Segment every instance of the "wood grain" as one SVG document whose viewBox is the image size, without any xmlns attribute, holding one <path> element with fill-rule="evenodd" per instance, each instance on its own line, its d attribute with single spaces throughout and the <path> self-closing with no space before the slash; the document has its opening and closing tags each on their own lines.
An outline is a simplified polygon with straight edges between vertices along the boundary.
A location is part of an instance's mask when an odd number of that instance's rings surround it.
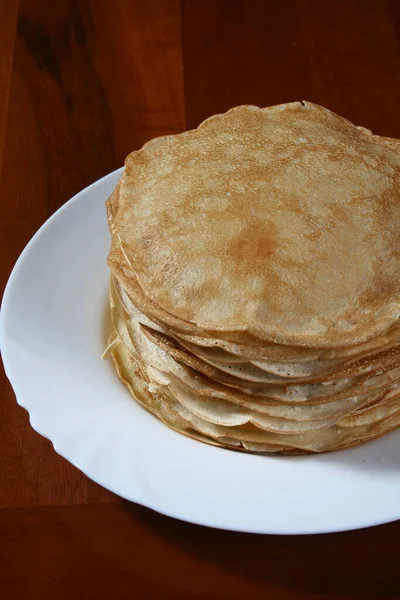
<svg viewBox="0 0 400 600">
<path fill-rule="evenodd" d="M 97 600 L 117 600 L 130 597 L 143 599 L 162 598 L 168 599 L 233 598 L 260 599 L 269 598 L 289 600 L 324 598 L 347 600 L 351 598 L 398 598 L 400 593 L 396 551 L 400 529 L 400 523 L 369 530 L 320 536 L 278 537 L 225 532 L 180 522 L 128 503 L 104 505 L 18 509 L 7 509 L 0 512 L 0 537 L 9 543 L 0 547 L 0 580 L 5 590 L 13 591 L 16 598 L 53 598 L 69 600 L 73 597 Z"/>
<path fill-rule="evenodd" d="M 186 0 L 182 5 L 182 20 L 186 109 L 188 126 L 195 127 L 206 117 L 238 104 L 252 104 L 266 106 L 304 99 L 321 104 L 382 135 L 400 136 L 400 123 L 396 116 L 400 98 L 400 61 L 398 33 L 389 4 L 381 0 L 335 0 L 331 2 L 316 0 L 282 0 L 276 2 L 232 0 L 227 11 L 225 1 L 203 0 Z M 399 3 L 394 0 L 391 5 L 393 11 L 399 12 Z"/>
<path fill-rule="evenodd" d="M 125 155 L 152 137 L 197 126 L 202 119 L 240 103 L 267 105 L 301 99 L 316 101 L 379 133 L 400 137 L 400 3 L 396 0 L 228 0 L 59 0 L 7 0 L 0 3 L 0 186 L 1 220 L 0 286 L 4 285 L 20 251 L 45 219 L 78 190 L 122 164 Z M 176 521 L 121 500 L 90 481 L 53 451 L 51 444 L 31 430 L 26 412 L 19 408 L 3 373 L 0 382 L 0 591 L 5 598 L 46 599 L 199 598 L 299 600 L 400 597 L 397 557 L 400 522 L 362 531 L 307 537 L 270 537 L 223 532 Z"/>
<path fill-rule="evenodd" d="M 4 150 L 4 143 L 8 112 L 9 94 L 12 70 L 13 56 L 19 0 L 14 0 L 7 2 L 0 3 L 0 48 L 3 50 L 0 53 L 0 144 L 0 176 L 1 178 Z"/>
<path fill-rule="evenodd" d="M 3 176 L 0 185 L 2 208 L 1 229 L 1 247 L 8 250 L 1 254 L 1 283 L 3 287 L 17 257 L 29 239 L 51 213 L 82 188 L 121 165 L 126 154 L 154 136 L 183 130 L 185 122 L 182 73 L 179 4 L 173 0 L 147 2 L 98 0 L 91 2 L 60 0 L 50 10 L 47 0 L 21 0 L 18 17 L 13 70 L 8 107 Z M 0 488 L 0 506 L 19 506 L 114 501 L 114 496 L 87 480 L 83 475 L 54 453 L 50 444 L 32 431 L 26 414 L 16 404 L 9 386 L 3 375 L 1 382 L 0 426 L 2 481 Z M 10 43 L 7 56 L 12 57 L 14 50 Z"/>
</svg>

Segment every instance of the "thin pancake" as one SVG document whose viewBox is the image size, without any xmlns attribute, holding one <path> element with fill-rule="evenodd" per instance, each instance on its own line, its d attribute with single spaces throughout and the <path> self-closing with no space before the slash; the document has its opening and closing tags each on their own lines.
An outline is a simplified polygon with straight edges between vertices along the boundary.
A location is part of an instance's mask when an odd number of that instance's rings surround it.
<svg viewBox="0 0 400 600">
<path fill-rule="evenodd" d="M 134 320 L 124 321 L 124 309 L 118 302 L 118 297 L 111 282 L 110 290 L 112 296 L 110 300 L 114 325 L 125 336 L 125 327 L 130 334 L 126 345 L 131 345 L 134 354 L 137 354 L 144 369 L 152 369 L 166 374 L 171 373 L 180 379 L 182 383 L 198 394 L 230 400 L 251 399 L 265 404 L 275 400 L 292 404 L 300 403 L 321 404 L 332 401 L 365 394 L 395 383 L 400 377 L 400 368 L 396 368 L 372 377 L 357 377 L 346 380 L 329 382 L 325 384 L 292 385 L 285 388 L 273 387 L 255 390 L 244 388 L 240 391 L 227 386 L 200 374 L 189 366 L 185 366 L 179 363 L 171 356 L 152 342 L 144 335 L 140 324 Z"/>
<path fill-rule="evenodd" d="M 259 347 L 260 341 L 250 335 L 242 333 L 238 344 L 237 336 L 231 332 L 225 332 L 225 340 L 218 339 L 218 332 L 209 332 L 213 337 L 204 338 L 198 335 L 191 335 L 186 332 L 194 329 L 198 333 L 202 333 L 200 329 L 192 324 L 183 322 L 158 307 L 148 298 L 144 294 L 138 282 L 127 257 L 120 247 L 118 232 L 113 238 L 109 259 L 110 266 L 121 279 L 122 285 L 116 281 L 121 290 L 122 301 L 127 304 L 133 303 L 123 286 L 129 290 L 135 301 L 136 310 L 140 307 L 157 325 L 184 344 L 186 342 L 197 346 L 200 351 L 206 352 L 225 351 L 236 356 L 251 359 L 277 361 L 283 362 L 288 360 L 301 362 L 313 360 L 328 360 L 356 356 L 361 357 L 369 352 L 376 352 L 382 349 L 389 349 L 400 340 L 400 325 L 396 324 L 386 332 L 363 344 L 354 346 L 349 346 L 338 349 L 310 348 L 277 345 L 269 346 L 264 344 Z M 107 207 L 110 229 L 115 234 L 116 230 L 114 220 L 119 207 L 119 194 L 120 184 L 118 184 L 112 195 L 108 198 Z M 279 367 L 272 372 L 276 374 Z M 176 334 L 173 328 L 178 329 Z"/>
<path fill-rule="evenodd" d="M 234 427 L 215 425 L 198 417 L 171 397 L 159 396 L 148 392 L 148 384 L 143 378 L 140 370 L 122 343 L 112 346 L 111 352 L 119 375 L 137 401 L 161 419 L 170 427 L 184 434 L 209 443 L 235 448 L 239 446 L 252 451 L 261 452 L 272 452 L 290 450 L 298 450 L 306 452 L 321 452 L 348 445 L 354 442 L 366 441 L 394 428 L 400 423 L 399 395 L 394 395 L 380 407 L 379 413 L 373 408 L 369 411 L 365 411 L 360 417 L 342 425 L 333 425 L 324 430 L 316 430 L 295 434 L 278 433 L 268 432 L 250 425 Z"/>
<path fill-rule="evenodd" d="M 148 298 L 144 295 L 123 254 L 117 243 L 113 244 L 109 259 L 109 264 L 112 271 L 123 302 L 129 312 L 128 306 L 134 306 L 136 311 L 139 311 L 144 319 L 149 319 L 153 325 L 180 341 L 185 341 L 203 348 L 219 349 L 240 357 L 244 357 L 250 360 L 293 361 L 307 361 L 321 359 L 346 358 L 384 349 L 388 349 L 400 341 L 400 325 L 396 324 L 390 330 L 363 344 L 336 349 L 310 348 L 276 345 L 265 345 L 251 335 L 242 334 L 241 339 L 242 343 L 238 343 L 236 336 L 230 333 L 224 332 L 225 339 L 218 338 L 218 333 L 214 331 L 214 337 L 203 337 L 185 333 L 185 328 L 193 329 L 193 325 L 183 323 L 171 315 L 160 309 Z"/>
<path fill-rule="evenodd" d="M 399 219 L 400 141 L 377 137 L 320 107 L 309 103 L 295 103 L 261 110 L 255 107 L 240 107 L 207 120 L 195 131 L 151 141 L 141 150 L 128 157 L 121 182 L 119 210 L 114 217 L 121 247 L 145 295 L 162 310 L 178 319 L 189 333 L 206 332 L 236 332 L 238 341 L 241 333 L 269 342 L 309 347 L 336 348 L 365 343 L 389 329 L 400 316 L 400 286 L 398 249 L 400 242 Z"/>
<path fill-rule="evenodd" d="M 246 372 L 243 366 L 232 365 L 227 371 L 202 360 L 187 351 L 173 340 L 164 334 L 142 325 L 142 329 L 147 337 L 177 360 L 186 364 L 198 371 L 215 380 L 240 389 L 247 384 L 256 387 L 262 387 L 266 385 L 284 386 L 308 383 L 312 384 L 319 383 L 326 383 L 342 379 L 364 375 L 372 375 L 377 372 L 383 372 L 400 365 L 400 347 L 395 347 L 372 356 L 368 356 L 360 360 L 345 362 L 335 371 L 329 371 L 321 374 L 298 378 L 287 378 L 277 375 L 257 372 L 257 368 L 251 367 Z"/>
<path fill-rule="evenodd" d="M 238 379 L 234 363 L 227 371 L 228 377 L 220 373 L 207 365 L 214 366 L 211 360 L 205 363 L 196 359 L 196 355 L 185 353 L 185 345 L 180 339 L 178 348 L 174 340 L 179 341 L 176 337 L 169 338 L 165 337 L 165 329 L 157 325 L 140 312 L 130 300 L 117 280 L 113 277 L 112 281 L 116 296 L 130 318 L 143 325 L 145 333 L 158 339 L 159 344 L 168 352 L 170 346 L 181 360 L 190 366 L 217 381 L 241 388 L 246 387 L 246 381 L 257 382 L 254 376 L 255 370 L 253 366 L 251 376 L 246 377 L 242 371 Z M 315 383 L 322 382 L 326 383 L 330 381 L 363 375 L 372 374 L 378 370 L 383 372 L 398 365 L 400 352 L 398 344 L 392 344 L 385 349 L 375 350 L 370 353 L 360 354 L 361 358 L 356 356 L 342 362 L 335 371 L 328 371 L 322 374 L 299 378 L 286 378 L 272 374 L 258 378 L 259 387 L 264 384 L 281 385 L 293 385 L 297 383 Z M 242 368 L 241 364 L 236 370 L 240 372 Z M 219 364 L 215 367 L 221 370 Z M 240 383 L 239 378 L 245 381 Z"/>
</svg>

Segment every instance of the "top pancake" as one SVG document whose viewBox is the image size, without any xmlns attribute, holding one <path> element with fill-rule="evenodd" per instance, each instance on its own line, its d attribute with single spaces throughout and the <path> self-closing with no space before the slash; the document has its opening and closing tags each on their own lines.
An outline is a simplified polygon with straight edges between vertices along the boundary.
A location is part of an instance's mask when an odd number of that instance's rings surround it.
<svg viewBox="0 0 400 600">
<path fill-rule="evenodd" d="M 376 136 L 321 107 L 308 103 L 294 103 L 265 109 L 245 105 L 210 118 L 197 129 L 180 135 L 156 139 L 128 157 L 119 190 L 119 202 L 113 217 L 113 232 L 145 295 L 162 309 L 194 328 L 193 332 L 240 332 L 274 343 L 321 348 L 335 348 L 364 343 L 390 328 L 400 315 L 399 223 L 400 141 Z"/>
</svg>

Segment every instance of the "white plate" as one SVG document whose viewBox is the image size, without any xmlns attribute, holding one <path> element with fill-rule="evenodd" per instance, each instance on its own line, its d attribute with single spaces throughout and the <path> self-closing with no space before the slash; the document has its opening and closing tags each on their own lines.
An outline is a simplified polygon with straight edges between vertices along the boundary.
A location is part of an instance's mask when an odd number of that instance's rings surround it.
<svg viewBox="0 0 400 600">
<path fill-rule="evenodd" d="M 95 481 L 123 497 L 177 518 L 209 526 L 251 532 L 282 534 L 316 533 L 358 528 L 395 520 L 400 517 L 400 431 L 358 448 L 319 456 L 291 457 L 249 455 L 212 447 L 186 438 L 170 430 L 133 401 L 114 373 L 111 365 L 100 358 L 105 346 L 108 269 L 106 263 L 109 241 L 104 203 L 120 176 L 120 169 L 80 193 L 53 215 L 34 237 L 20 257 L 11 276 L 3 299 L 1 321 L 2 354 L 6 372 L 13 386 L 19 404 L 28 410 L 33 428 L 53 442 L 55 450 Z"/>
</svg>

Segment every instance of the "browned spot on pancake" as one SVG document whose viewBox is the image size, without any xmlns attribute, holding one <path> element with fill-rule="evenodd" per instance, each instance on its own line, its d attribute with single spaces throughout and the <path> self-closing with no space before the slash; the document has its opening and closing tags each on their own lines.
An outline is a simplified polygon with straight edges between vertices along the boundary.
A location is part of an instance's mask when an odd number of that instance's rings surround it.
<svg viewBox="0 0 400 600">
<path fill-rule="evenodd" d="M 393 280 L 389 280 L 384 278 L 379 270 L 375 270 L 373 277 L 371 279 L 371 284 L 360 296 L 360 302 L 368 306 L 379 306 L 379 300 L 381 296 L 385 296 L 394 297 L 400 293 L 400 282 Z M 349 317 L 351 317 L 351 313 L 349 313 Z"/>
<path fill-rule="evenodd" d="M 139 247 L 140 247 L 144 250 L 145 250 L 151 247 L 151 246 L 154 242 L 154 238 L 153 238 L 149 236 L 145 236 L 140 240 Z"/>
<path fill-rule="evenodd" d="M 191 298 L 189 297 L 196 296 L 204 299 L 204 301 L 214 299 L 215 295 L 219 290 L 219 280 L 208 280 L 203 283 L 198 283 L 187 289 L 185 294 L 186 298 Z"/>
<path fill-rule="evenodd" d="M 237 236 L 230 240 L 226 248 L 226 253 L 231 259 L 236 267 L 240 270 L 244 267 L 250 267 L 251 272 L 259 273 L 268 262 L 268 257 L 274 253 L 277 247 L 278 242 L 277 227 L 272 221 L 261 222 L 252 217 Z"/>
</svg>

